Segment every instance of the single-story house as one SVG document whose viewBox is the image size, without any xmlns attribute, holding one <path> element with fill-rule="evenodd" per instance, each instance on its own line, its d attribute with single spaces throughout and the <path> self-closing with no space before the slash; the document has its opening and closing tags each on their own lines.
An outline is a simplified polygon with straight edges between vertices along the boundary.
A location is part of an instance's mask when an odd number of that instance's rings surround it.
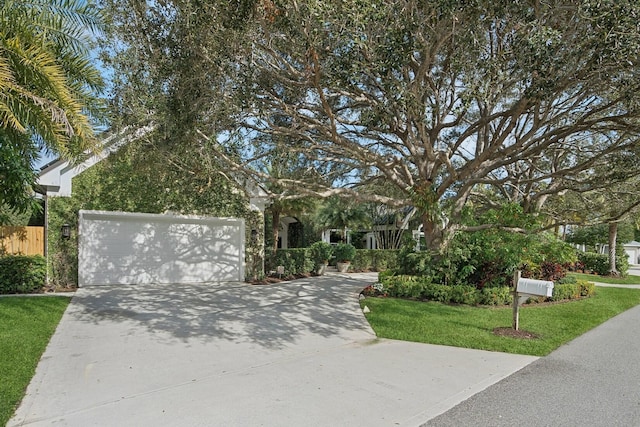
<svg viewBox="0 0 640 427">
<path fill-rule="evenodd" d="M 193 177 L 175 172 L 162 181 L 157 177 L 159 162 L 150 156 L 147 148 L 119 157 L 126 148 L 153 130 L 153 126 L 134 129 L 125 129 L 103 140 L 103 151 L 88 156 L 84 161 L 74 164 L 60 158 L 44 166 L 39 173 L 38 185 L 45 202 L 45 247 L 51 278 L 72 285 L 76 276 L 78 286 L 132 283 L 186 283 L 245 280 L 262 274 L 264 266 L 263 214 L 268 200 L 266 192 L 255 182 L 212 182 L 194 183 Z M 72 199 L 65 208 L 54 206 L 64 198 Z M 66 225 L 67 235 L 59 236 L 62 224 Z M 122 184 L 114 175 L 122 172 Z M 77 266 L 77 271 L 66 272 L 72 266 Z M 85 194 L 77 194 L 77 185 Z M 65 257 L 58 256 L 66 250 Z M 103 166 L 107 158 L 109 165 Z"/>
<path fill-rule="evenodd" d="M 629 258 L 629 265 L 640 265 L 640 242 L 635 241 L 631 241 L 623 245 L 624 249 L 627 254 Z"/>
</svg>

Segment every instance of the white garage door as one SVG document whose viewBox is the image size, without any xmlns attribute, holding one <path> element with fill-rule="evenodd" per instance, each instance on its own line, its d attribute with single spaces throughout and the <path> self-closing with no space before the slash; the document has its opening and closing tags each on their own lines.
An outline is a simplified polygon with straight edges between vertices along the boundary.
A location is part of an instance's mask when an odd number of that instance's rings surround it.
<svg viewBox="0 0 640 427">
<path fill-rule="evenodd" d="M 217 281 L 244 281 L 244 248 L 245 228 L 244 219 L 95 211 L 79 211 L 79 257 L 78 286 L 114 284 L 177 283 L 199 283 Z"/>
</svg>

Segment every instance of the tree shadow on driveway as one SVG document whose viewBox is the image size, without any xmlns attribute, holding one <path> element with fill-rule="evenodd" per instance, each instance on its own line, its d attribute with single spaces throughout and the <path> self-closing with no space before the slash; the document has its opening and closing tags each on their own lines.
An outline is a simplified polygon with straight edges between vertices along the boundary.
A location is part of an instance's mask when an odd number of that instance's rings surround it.
<svg viewBox="0 0 640 427">
<path fill-rule="evenodd" d="M 159 339 L 176 339 L 184 341 L 199 340 L 207 342 L 221 340 L 254 344 L 269 349 L 280 349 L 304 339 L 342 338 L 347 340 L 370 339 L 375 336 L 360 310 L 357 295 L 362 288 L 374 282 L 376 275 L 328 275 L 263 286 L 255 286 L 243 283 L 224 283 L 181 285 L 127 285 L 97 286 L 81 288 L 73 299 L 68 313 L 75 321 L 95 323 L 97 327 L 115 323 L 127 327 L 131 334 L 137 333 L 141 328 L 147 333 L 154 334 Z"/>
</svg>

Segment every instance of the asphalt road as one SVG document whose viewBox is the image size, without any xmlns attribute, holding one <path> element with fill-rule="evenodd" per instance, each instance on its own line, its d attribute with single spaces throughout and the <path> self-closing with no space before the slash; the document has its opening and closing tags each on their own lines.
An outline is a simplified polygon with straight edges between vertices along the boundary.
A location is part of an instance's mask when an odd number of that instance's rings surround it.
<svg viewBox="0 0 640 427">
<path fill-rule="evenodd" d="M 475 426 L 516 426 L 521 427 L 538 426 L 607 426 L 640 426 L 640 305 L 623 313 L 555 351 L 548 356 L 540 359 L 428 422 L 423 426 L 454 427 Z"/>
</svg>

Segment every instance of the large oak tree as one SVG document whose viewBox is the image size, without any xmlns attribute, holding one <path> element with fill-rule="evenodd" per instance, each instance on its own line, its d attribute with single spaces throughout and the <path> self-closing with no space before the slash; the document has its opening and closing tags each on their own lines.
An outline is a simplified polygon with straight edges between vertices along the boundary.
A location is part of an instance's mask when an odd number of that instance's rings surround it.
<svg viewBox="0 0 640 427">
<path fill-rule="evenodd" d="M 166 139 L 186 137 L 232 168 L 265 180 L 274 179 L 253 166 L 260 162 L 253 147 L 260 145 L 260 156 L 283 149 L 278 143 L 266 147 L 263 141 L 287 141 L 288 151 L 301 153 L 317 164 L 340 164 L 348 172 L 339 180 L 286 180 L 279 180 L 279 185 L 297 189 L 286 197 L 343 195 L 398 206 L 416 206 L 423 224 L 427 245 L 433 251 L 442 251 L 457 231 L 482 229 L 496 224 L 462 225 L 464 207 L 478 188 L 494 187 L 532 214 L 541 210 L 548 198 L 567 190 L 603 184 L 592 177 L 619 153 L 635 149 L 640 131 L 639 89 L 640 7 L 634 0 L 528 1 L 379 0 L 307 1 L 248 0 L 199 2 L 184 0 L 154 2 L 133 0 L 112 3 L 113 16 L 124 38 L 113 38 L 120 64 L 146 64 L 145 73 L 135 75 L 120 67 L 122 86 L 115 97 L 123 110 L 136 95 L 150 106 L 140 109 L 162 120 Z M 399 189 L 398 197 L 359 191 L 362 186 L 383 181 Z"/>
</svg>

